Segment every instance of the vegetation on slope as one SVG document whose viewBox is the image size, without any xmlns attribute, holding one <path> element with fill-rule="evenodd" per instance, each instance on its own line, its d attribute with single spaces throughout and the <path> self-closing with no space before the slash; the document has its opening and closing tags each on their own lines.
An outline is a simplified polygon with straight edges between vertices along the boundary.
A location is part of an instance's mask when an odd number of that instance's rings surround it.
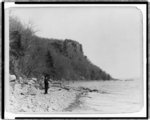
<svg viewBox="0 0 150 120">
<path fill-rule="evenodd" d="M 63 40 L 53 39 L 42 38 L 35 35 L 31 25 L 23 25 L 17 18 L 11 17 L 10 16 L 9 28 L 10 28 L 9 32 L 10 40 L 10 74 L 15 74 L 18 78 L 19 76 L 26 77 L 39 77 L 44 73 L 46 73 L 50 75 L 53 79 L 62 80 L 62 79 L 69 80 L 83 80 L 81 79 L 90 80 L 107 80 L 112 79 L 112 77 L 100 68 L 92 64 L 90 60 L 85 56 L 82 47 L 82 45 L 76 41 L 68 39 Z"/>
</svg>

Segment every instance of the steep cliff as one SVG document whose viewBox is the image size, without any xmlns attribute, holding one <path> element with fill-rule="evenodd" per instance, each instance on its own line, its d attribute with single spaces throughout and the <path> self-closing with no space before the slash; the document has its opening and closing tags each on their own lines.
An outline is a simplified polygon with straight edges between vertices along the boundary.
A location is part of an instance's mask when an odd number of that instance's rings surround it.
<svg viewBox="0 0 150 120">
<path fill-rule="evenodd" d="M 57 79 L 62 80 L 60 79 L 73 80 L 80 80 L 84 79 L 89 80 L 107 80 L 112 79 L 112 77 L 100 68 L 92 64 L 84 54 L 83 49 L 81 44 L 76 41 L 68 39 L 63 40 L 53 39 L 42 38 L 35 35 L 30 29 L 26 28 L 23 27 L 20 22 L 15 21 L 11 21 L 10 24 L 10 72 L 11 74 L 15 74 L 18 78 L 19 76 L 34 77 L 39 77 L 44 73 L 46 73 L 50 75 L 53 79 Z M 20 24 L 20 27 L 15 28 L 16 24 Z M 17 22 L 13 25 L 13 24 L 14 22 Z"/>
</svg>

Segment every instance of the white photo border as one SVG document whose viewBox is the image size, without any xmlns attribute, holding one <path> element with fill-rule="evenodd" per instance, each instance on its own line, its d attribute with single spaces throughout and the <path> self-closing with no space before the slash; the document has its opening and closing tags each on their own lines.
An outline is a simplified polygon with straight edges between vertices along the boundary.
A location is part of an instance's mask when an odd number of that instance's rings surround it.
<svg viewBox="0 0 150 120">
<path fill-rule="evenodd" d="M 35 5 L 34 3 L 22 4 L 16 4 L 13 2 L 9 2 L 4 4 L 4 15 L 5 19 L 4 23 L 5 23 L 4 27 L 5 29 L 4 33 L 5 42 L 4 47 L 5 62 L 4 67 L 5 65 L 4 74 L 5 81 L 4 92 L 5 97 L 4 100 L 4 117 L 5 119 L 24 118 L 65 118 L 87 118 L 123 118 L 121 117 L 128 118 L 136 118 L 134 117 L 140 118 L 147 117 L 148 112 L 147 114 L 148 96 L 148 78 L 147 73 L 148 75 L 147 63 L 148 55 L 147 57 L 148 50 L 147 46 L 148 42 L 148 30 L 147 25 L 148 21 L 147 16 L 148 13 L 146 12 L 148 11 L 147 4 L 141 2 L 141 4 L 128 4 L 123 2 L 118 4 L 112 4 L 108 2 L 107 4 L 100 3 L 90 4 L 81 4 L 80 3 L 76 4 L 60 4 L 59 2 L 55 4 L 37 4 Z M 25 7 L 58 7 L 60 6 L 65 6 L 63 7 L 72 6 L 126 6 L 137 7 L 141 12 L 143 16 L 143 78 L 144 82 L 143 86 L 144 90 L 144 103 L 143 107 L 140 112 L 132 113 L 114 114 L 74 114 L 68 113 L 70 114 L 64 113 L 60 114 L 56 114 L 50 113 L 52 114 L 47 113 L 41 114 L 20 114 L 14 114 L 6 111 L 9 93 L 9 89 L 7 89 L 9 82 L 8 79 L 9 81 L 9 16 L 8 11 L 9 13 L 9 8 L 16 7 L 14 8 Z"/>
</svg>

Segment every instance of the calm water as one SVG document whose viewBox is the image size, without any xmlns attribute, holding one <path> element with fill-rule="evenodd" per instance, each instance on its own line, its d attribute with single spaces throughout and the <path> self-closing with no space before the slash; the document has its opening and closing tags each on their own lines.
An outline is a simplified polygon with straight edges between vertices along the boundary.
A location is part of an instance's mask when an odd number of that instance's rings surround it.
<svg viewBox="0 0 150 120">
<path fill-rule="evenodd" d="M 80 98 L 80 103 L 78 106 L 74 106 L 71 111 L 73 112 L 80 113 L 84 112 L 103 113 L 126 113 L 137 112 L 142 108 L 143 102 L 143 87 L 142 81 L 137 79 L 138 80 L 128 81 L 107 81 L 101 82 L 103 81 L 97 82 L 98 81 L 90 82 L 77 82 L 71 85 L 75 87 L 81 86 L 86 87 L 87 87 L 91 89 L 96 89 L 100 91 L 100 93 L 94 92 L 90 92 L 86 95 L 82 95 L 84 96 Z"/>
</svg>

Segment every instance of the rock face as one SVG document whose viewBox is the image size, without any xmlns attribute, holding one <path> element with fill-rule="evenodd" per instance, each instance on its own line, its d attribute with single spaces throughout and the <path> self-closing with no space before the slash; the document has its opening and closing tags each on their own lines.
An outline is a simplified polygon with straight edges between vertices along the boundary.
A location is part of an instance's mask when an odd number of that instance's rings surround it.
<svg viewBox="0 0 150 120">
<path fill-rule="evenodd" d="M 82 45 L 80 43 L 76 42 L 76 41 L 68 40 L 67 38 L 64 42 L 63 47 L 64 47 L 65 51 L 67 53 L 68 56 L 72 57 L 72 55 L 83 55 Z M 75 56 L 73 56 L 74 58 Z M 74 53 L 74 54 L 73 53 Z"/>
</svg>

